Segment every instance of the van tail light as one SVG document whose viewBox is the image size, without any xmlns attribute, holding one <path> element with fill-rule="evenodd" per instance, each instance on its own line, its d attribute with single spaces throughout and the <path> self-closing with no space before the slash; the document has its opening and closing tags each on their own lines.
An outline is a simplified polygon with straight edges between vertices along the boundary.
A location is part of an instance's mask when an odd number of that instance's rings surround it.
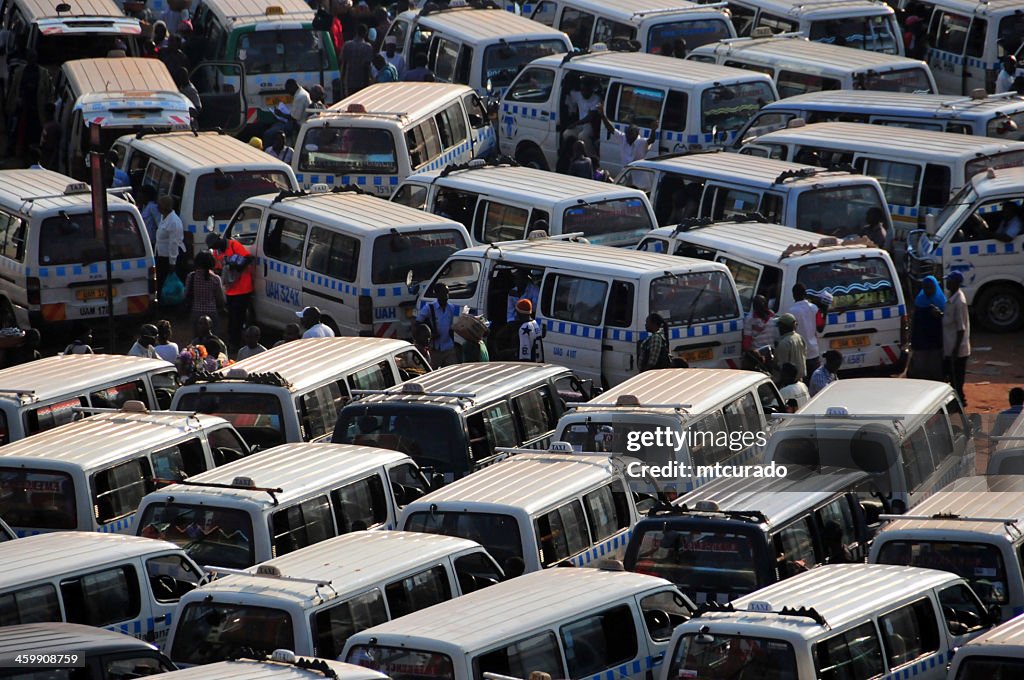
<svg viewBox="0 0 1024 680">
<path fill-rule="evenodd" d="M 155 267 L 150 267 L 148 271 L 149 293 L 151 295 L 157 294 L 157 276 Z"/>
<path fill-rule="evenodd" d="M 26 285 L 27 301 L 29 305 L 39 305 L 41 302 L 41 283 L 39 278 L 33 277 L 28 277 L 26 280 Z"/>
<path fill-rule="evenodd" d="M 910 340 L 910 332 L 907 315 L 905 314 L 900 316 L 900 342 L 901 348 L 906 348 Z"/>
<path fill-rule="evenodd" d="M 369 325 L 373 323 L 373 302 L 371 296 L 363 295 L 358 297 L 358 303 L 359 323 L 365 325 Z"/>
</svg>

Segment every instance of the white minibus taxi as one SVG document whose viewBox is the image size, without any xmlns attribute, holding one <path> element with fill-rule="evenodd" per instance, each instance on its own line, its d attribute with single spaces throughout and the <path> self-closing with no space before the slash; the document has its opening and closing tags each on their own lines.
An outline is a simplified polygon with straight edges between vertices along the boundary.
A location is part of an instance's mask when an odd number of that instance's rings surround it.
<svg viewBox="0 0 1024 680">
<path fill-rule="evenodd" d="M 1024 522 L 1024 478 L 1012 475 L 1005 476 L 995 475 L 960 479 L 933 494 L 915 507 L 911 515 L 882 517 L 891 520 L 875 537 L 868 561 L 874 563 L 903 565 L 936 569 L 955 573 L 964 578 L 987 607 L 997 609 L 1004 621 L 1024 612 L 1024 576 L 1022 571 L 1024 536 L 1018 524 Z"/>
<path fill-rule="evenodd" d="M 657 124 L 656 142 L 649 150 L 653 154 L 702 149 L 729 142 L 760 107 L 777 99 L 776 87 L 766 74 L 641 53 L 609 51 L 605 49 L 586 54 L 548 57 L 534 61 L 520 72 L 502 99 L 498 120 L 500 153 L 516 158 L 519 163 L 542 169 L 563 169 L 568 158 L 568 143 L 579 116 L 573 99 L 591 97 L 581 93 L 588 90 L 602 102 L 606 116 L 623 133 L 629 124 L 638 126 L 642 137 L 649 138 L 652 125 Z M 592 123 L 592 138 L 598 147 L 601 167 L 615 175 L 623 166 L 621 143 L 607 134 L 600 122 Z"/>
<path fill-rule="evenodd" d="M 659 226 L 678 225 L 688 218 L 701 217 L 720 221 L 742 217 L 757 212 L 767 221 L 818 233 L 829 231 L 842 236 L 861 233 L 866 223 L 868 211 L 879 211 L 887 230 L 891 227 L 882 187 L 875 178 L 842 170 L 829 170 L 772 159 L 716 152 L 712 153 L 671 155 L 632 162 L 616 180 L 621 185 L 649 188 Z"/>
<path fill-rule="evenodd" d="M 742 314 L 734 282 L 725 265 L 664 255 L 542 238 L 463 250 L 452 255 L 427 287 L 420 300 L 421 305 L 434 299 L 434 283 L 446 283 L 451 303 L 468 306 L 471 313 L 483 313 L 491 322 L 491 357 L 507 356 L 507 346 L 518 346 L 518 328 L 507 322 L 508 299 L 515 285 L 517 270 L 533 271 L 539 293 L 534 315 L 546 333 L 541 344 L 543 360 L 571 367 L 576 374 L 609 388 L 638 373 L 637 363 L 638 343 L 648 336 L 644 325 L 649 314 L 657 312 L 668 325 L 669 350 L 695 367 L 724 367 L 728 360 L 740 357 Z"/>
<path fill-rule="evenodd" d="M 866 238 L 844 241 L 792 228 L 754 222 L 733 223 L 723 222 L 679 228 L 666 227 L 653 231 L 638 249 L 713 260 L 727 265 L 736 281 L 744 311 L 750 313 L 754 295 L 763 295 L 775 312 L 789 310 L 793 304 L 792 289 L 796 283 L 804 284 L 809 297 L 816 298 L 827 292 L 832 297 L 819 342 L 843 354 L 842 372 L 901 374 L 908 359 L 909 335 L 907 312 L 901 282 L 889 253 Z"/>
<path fill-rule="evenodd" d="M 299 182 L 304 187 L 325 184 L 337 187 L 353 185 L 384 198 L 389 197 L 399 182 L 411 174 L 426 170 L 438 170 L 450 163 L 459 163 L 492 154 L 496 150 L 497 139 L 487 111 L 479 96 L 469 86 L 438 83 L 376 83 L 305 120 L 297 136 L 292 164 Z"/>
<path fill-rule="evenodd" d="M 121 168 L 130 176 L 133 187 L 151 186 L 161 195 L 169 195 L 174 199 L 175 211 L 182 220 L 186 238 L 186 252 L 191 255 L 205 249 L 204 233 L 212 226 L 217 233 L 223 232 L 239 204 L 253 196 L 297 189 L 296 179 L 290 167 L 277 159 L 235 138 L 215 132 L 179 132 L 165 134 L 128 136 L 118 139 L 113 148 L 118 152 Z"/>
<path fill-rule="evenodd" d="M 657 672 L 673 627 L 686 620 L 694 606 L 668 582 L 658 578 L 625 572 L 594 569 L 554 569 L 517 578 L 363 631 L 348 639 L 343 657 L 347 662 L 375 669 L 403 680 L 428 677 L 437 680 L 479 680 L 492 675 L 526 678 L 535 670 L 560 678 L 619 678 L 623 680 L 644 680 Z"/>
<path fill-rule="evenodd" d="M 260 324 L 279 329 L 296 322 L 296 314 L 311 304 L 321 309 L 326 323 L 339 335 L 411 338 L 416 296 L 405 283 L 410 270 L 417 281 L 433 275 L 452 253 L 470 245 L 469 235 L 460 223 L 354 191 L 338 191 L 254 196 L 239 206 L 228 228 L 227 235 L 249 243 L 249 250 L 257 259 L 253 272 L 253 311 Z"/>
<path fill-rule="evenodd" d="M 693 368 L 646 371 L 623 382 L 589 402 L 570 404 L 570 409 L 559 419 L 554 440 L 570 443 L 575 451 L 611 453 L 625 461 L 631 478 L 653 483 L 661 495 L 670 499 L 708 481 L 696 474 L 697 466 L 747 464 L 756 453 L 758 433 L 764 437 L 774 422 L 770 414 L 784 411 L 784 404 L 769 376 L 755 371 Z M 664 466 L 673 462 L 695 472 L 688 476 L 641 475 L 639 465 Z M 671 441 L 663 436 L 654 442 L 642 440 L 643 433 L 677 432 L 677 440 Z M 690 433 L 710 433 L 696 439 Z"/>
<path fill-rule="evenodd" d="M 884 565 L 842 564 L 819 567 L 762 589 L 723 606 L 706 605 L 675 630 L 658 679 L 722 677 L 779 680 L 810 680 L 844 678 L 918 678 L 922 680 L 945 680 L 945 667 L 957 647 L 990 628 L 993 621 L 967 583 L 955 574 L 927 569 Z"/>
<path fill-rule="evenodd" d="M 708 44 L 693 50 L 687 55 L 687 59 L 764 72 L 773 78 L 781 98 L 824 90 L 862 90 L 933 94 L 939 92 L 927 63 L 898 55 L 873 52 L 808 40 L 800 33 L 766 38 L 739 38 Z"/>
<path fill-rule="evenodd" d="M 632 528 L 641 517 L 623 465 L 608 455 L 574 455 L 569 447 L 556 441 L 551 452 L 519 453 L 430 493 L 405 507 L 398 524 L 400 529 L 468 538 L 481 544 L 499 563 L 509 577 L 558 566 L 592 566 L 602 559 L 622 559 Z"/>
<path fill-rule="evenodd" d="M 956 654 L 948 667 L 947 680 L 1012 680 L 1024 674 L 1024 615 L 1021 615 L 986 632 L 957 649 Z"/>
<path fill-rule="evenodd" d="M 683 40 L 688 49 L 719 40 L 735 37 L 736 33 L 724 3 L 702 4 L 680 0 L 538 0 L 532 4 L 531 19 L 550 26 L 555 26 L 567 34 L 575 48 L 587 49 L 598 43 L 635 42 L 643 52 L 672 55 L 676 41 Z"/>
<path fill-rule="evenodd" d="M 181 481 L 146 495 L 139 504 L 138 519 L 133 528 L 136 535 L 169 541 L 181 547 L 198 562 L 225 568 L 242 569 L 351 531 L 395 528 L 401 504 L 424 495 L 430 485 L 414 462 L 405 454 L 367 447 L 329 444 L 286 444 Z"/>
<path fill-rule="evenodd" d="M 619 246 L 634 246 L 655 224 L 654 214 L 644 192 L 631 187 L 620 187 L 597 181 L 517 165 L 506 158 L 490 163 L 476 161 L 410 176 L 396 190 L 391 201 L 453 219 L 466 227 L 475 244 L 493 244 L 526 238 L 536 229 L 551 235 L 575 234 L 596 245 Z"/>
<path fill-rule="evenodd" d="M 32 326 L 68 321 L 94 321 L 107 315 L 106 251 L 104 235 L 94 227 L 91 190 L 88 184 L 75 182 L 70 177 L 42 169 L 0 170 L 0 292 L 11 301 L 19 318 L 28 318 Z M 155 298 L 156 279 L 152 247 L 138 209 L 126 200 L 108 195 L 108 219 L 110 223 L 110 253 L 113 275 L 114 315 L 120 317 L 145 315 Z"/>
<path fill-rule="evenodd" d="M 82 624 L 119 632 L 162 645 L 166 638 L 180 597 L 198 585 L 204 573 L 179 547 L 168 542 L 130 536 L 89 532 L 56 532 L 0 543 L 0 611 L 0 625 L 11 625 L 23 623 L 65 622 Z"/>
<path fill-rule="evenodd" d="M 825 466 L 868 471 L 880 492 L 894 514 L 901 514 L 956 479 L 975 475 L 975 449 L 971 426 L 954 391 L 945 383 L 913 379 L 855 378 L 834 382 L 820 392 L 795 414 L 777 415 L 784 420 L 773 431 L 766 446 L 764 462 L 815 469 Z"/>
<path fill-rule="evenodd" d="M 879 0 L 820 0 L 814 3 L 803 0 L 728 0 L 727 5 L 739 36 L 749 36 L 758 28 L 780 33 L 801 32 L 811 40 L 870 51 L 902 55 L 904 51 L 901 31 L 892 8 Z"/>
<path fill-rule="evenodd" d="M 125 532 L 131 527 L 138 505 L 145 494 L 160 485 L 194 475 L 245 456 L 250 452 L 236 431 L 222 418 L 185 413 L 149 412 L 141 402 L 127 402 L 123 409 L 103 412 L 7 445 L 0 450 L 0 513 L 22 536 L 58 530 Z"/>
<path fill-rule="evenodd" d="M 169 408 L 177 383 L 177 371 L 173 365 L 162 360 L 119 355 L 91 354 L 87 355 L 65 355 L 46 358 L 0 370 L 0 444 L 6 444 L 72 422 L 78 414 L 78 407 L 121 408 L 129 401 L 139 401 L 152 411 Z"/>
<path fill-rule="evenodd" d="M 506 12 L 496 5 L 486 5 L 479 9 L 469 6 L 441 8 L 434 5 L 418 11 L 404 11 L 395 18 L 388 30 L 386 38 L 395 37 L 398 52 L 402 54 L 409 68 L 413 68 L 425 54 L 426 64 L 438 82 L 468 85 L 482 96 L 502 93 L 525 65 L 540 57 L 564 54 L 573 50 L 573 46 L 566 34 L 537 22 Z"/>
<path fill-rule="evenodd" d="M 479 544 L 460 538 L 396 531 L 359 531 L 332 538 L 242 571 L 207 568 L 213 577 L 222 576 L 184 597 L 166 647 L 173 661 L 181 667 L 236 658 L 242 650 L 260 652 L 287 649 L 301 655 L 337 659 L 349 637 L 365 629 L 502 581 L 502 570 Z"/>
<path fill-rule="evenodd" d="M 251 447 L 267 448 L 288 442 L 302 442 L 330 436 L 340 409 L 349 399 L 353 390 L 385 389 L 416 375 L 421 375 L 430 370 L 427 362 L 413 345 L 404 341 L 381 338 L 310 338 L 292 341 L 241 361 L 180 389 L 175 395 L 172 409 L 217 415 L 232 423 Z"/>
</svg>

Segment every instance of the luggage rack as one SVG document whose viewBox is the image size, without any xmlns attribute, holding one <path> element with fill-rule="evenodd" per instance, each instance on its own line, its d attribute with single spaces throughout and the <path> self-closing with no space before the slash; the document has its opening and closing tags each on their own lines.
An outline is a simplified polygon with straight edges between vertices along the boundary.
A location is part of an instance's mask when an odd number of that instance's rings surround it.
<svg viewBox="0 0 1024 680">
<path fill-rule="evenodd" d="M 698 606 L 691 616 L 692 619 L 698 618 L 705 614 L 718 612 L 733 613 L 753 613 L 808 618 L 829 630 L 832 629 L 823 616 L 812 607 L 783 607 L 778 610 L 773 609 L 769 602 L 761 601 L 754 601 L 750 603 L 747 609 L 737 609 L 733 603 L 722 604 L 715 601 L 709 601 Z M 706 626 L 701 628 L 702 634 L 707 634 Z"/>
<path fill-rule="evenodd" d="M 246 660 L 291 666 L 299 669 L 317 672 L 331 680 L 338 680 L 339 676 L 324 660 L 300 657 L 290 650 L 278 649 L 269 654 L 249 648 L 240 648 L 237 653 L 226 659 L 231 661 Z"/>
<path fill-rule="evenodd" d="M 768 518 L 762 511 L 754 510 L 720 510 L 713 501 L 700 501 L 691 507 L 686 504 L 676 505 L 662 501 L 651 508 L 647 515 L 649 518 L 681 516 L 721 516 L 725 518 L 735 519 L 762 524 L 770 524 Z M 710 504 L 702 507 L 702 503 Z"/>
<path fill-rule="evenodd" d="M 930 515 L 886 514 L 879 515 L 879 520 L 888 521 L 908 520 L 913 521 L 946 521 L 1002 524 L 1009 536 L 1016 537 L 1024 535 L 1019 525 L 1019 519 L 1011 517 L 980 517 L 966 516 L 955 513 L 937 513 Z"/>
<path fill-rule="evenodd" d="M 284 489 L 277 487 L 256 487 L 251 478 L 243 477 L 237 477 L 230 483 L 196 482 L 196 481 L 155 478 L 152 481 L 157 484 L 171 484 L 197 487 L 202 488 L 233 489 L 262 492 L 266 492 L 271 497 L 274 506 L 280 505 L 276 494 L 284 493 Z"/>
</svg>

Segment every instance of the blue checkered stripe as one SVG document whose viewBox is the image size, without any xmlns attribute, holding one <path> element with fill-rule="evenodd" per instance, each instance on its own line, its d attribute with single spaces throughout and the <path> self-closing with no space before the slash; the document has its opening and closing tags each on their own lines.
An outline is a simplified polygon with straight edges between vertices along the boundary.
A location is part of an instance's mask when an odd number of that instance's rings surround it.
<svg viewBox="0 0 1024 680">
<path fill-rule="evenodd" d="M 193 233 L 206 233 L 206 221 L 202 222 L 193 222 L 185 223 L 184 228 L 186 232 Z M 218 233 L 224 233 L 228 226 L 228 222 L 215 222 L 215 228 Z"/>
<path fill-rule="evenodd" d="M 547 109 L 533 107 L 525 105 L 521 105 L 505 103 L 503 106 L 503 113 L 519 116 L 524 118 L 541 119 L 553 122 L 557 120 L 557 112 L 547 110 Z"/>
<path fill-rule="evenodd" d="M 101 525 L 95 530 L 101 533 L 124 533 L 131 529 L 135 515 L 133 512 L 132 514 L 109 523 Z"/>
<path fill-rule="evenodd" d="M 917 218 L 920 212 L 918 206 L 908 206 L 892 204 L 887 204 L 892 217 L 902 217 Z M 924 214 L 927 214 L 932 211 L 925 209 Z"/>
<path fill-rule="evenodd" d="M 643 659 L 637 659 L 609 670 L 585 678 L 585 680 L 615 680 L 622 678 L 638 677 L 647 671 L 661 666 L 662 660 L 656 660 L 651 656 L 647 656 Z"/>
<path fill-rule="evenodd" d="M 933 59 L 958 65 L 964 64 L 964 57 L 958 54 L 938 50 L 934 47 L 929 49 L 928 54 L 929 60 Z M 1000 62 L 986 62 L 985 60 L 974 57 L 967 57 L 967 67 L 981 68 L 991 70 L 997 70 L 1000 66 Z"/>
<path fill-rule="evenodd" d="M 326 288 L 342 294 L 383 297 L 389 297 L 408 296 L 408 291 L 405 286 L 394 286 L 370 288 L 360 288 L 352 284 L 334 278 L 308 271 L 265 257 L 258 257 L 256 262 L 266 265 L 268 270 L 285 275 L 299 281 Z"/>
<path fill-rule="evenodd" d="M 944 668 L 946 664 L 953 658 L 953 652 L 950 650 L 943 652 L 939 652 L 884 676 L 882 680 L 906 680 L 910 678 L 937 668 Z M 944 671 L 941 676 L 944 677 Z"/>
<path fill-rule="evenodd" d="M 106 262 L 99 262 L 86 265 L 64 265 L 34 268 L 28 266 L 24 267 L 24 275 L 40 278 L 57 278 L 71 276 L 80 276 L 88 274 L 106 274 Z M 116 272 L 140 269 L 144 270 L 152 266 L 150 260 L 143 258 L 134 260 L 113 260 L 112 265 L 112 271 Z"/>
<path fill-rule="evenodd" d="M 570 561 L 575 565 L 579 567 L 583 567 L 596 560 L 607 557 L 621 556 L 632 534 L 632 529 L 615 535 L 610 538 L 571 558 Z"/>
<path fill-rule="evenodd" d="M 829 313 L 827 323 L 830 324 L 850 323 L 882 320 L 889 319 L 897 319 L 906 314 L 906 309 L 905 305 L 900 305 L 893 307 L 885 307 L 877 309 L 871 309 L 851 311 L 839 313 Z"/>
<path fill-rule="evenodd" d="M 140 618 L 135 620 L 126 622 L 118 625 L 105 627 L 107 630 L 133 636 L 141 639 L 144 634 L 157 632 L 158 627 L 162 630 L 169 629 L 173 618 L 172 612 L 168 612 L 164 615 L 159 617 L 148 617 L 144 620 Z"/>
<path fill-rule="evenodd" d="M 674 340 L 710 336 L 741 331 L 741 323 L 738 319 L 732 321 L 709 324 L 699 324 L 686 327 L 679 327 L 671 328 L 669 334 L 669 340 Z M 598 339 L 602 338 L 602 330 L 570 323 L 544 319 L 544 323 L 550 332 L 558 332 L 573 335 L 581 335 Z M 643 341 L 649 334 L 645 331 L 637 331 L 622 329 L 608 329 L 606 337 L 612 341 L 633 342 Z M 589 335 L 572 331 L 577 328 L 593 332 Z M 562 328 L 568 327 L 568 331 L 558 329 L 556 325 Z"/>
<path fill-rule="evenodd" d="M 702 134 L 689 134 L 685 131 L 681 132 L 668 130 L 659 130 L 658 135 L 658 139 L 664 142 L 674 142 L 678 144 L 715 144 L 714 135 L 710 133 Z M 629 125 L 621 123 L 616 123 L 614 127 L 624 133 Z M 650 133 L 650 128 L 643 128 L 640 135 L 645 138 L 649 137 Z M 730 131 L 728 134 L 729 141 L 735 139 L 737 131 Z"/>
<path fill-rule="evenodd" d="M 959 257 L 970 255 L 984 256 L 991 255 L 1002 255 L 1013 254 L 1017 251 L 1015 242 L 1001 243 L 972 244 L 964 245 L 949 245 L 950 256 Z M 935 249 L 935 254 L 940 257 L 943 253 L 944 247 L 940 247 Z M 1024 252 L 1024 247 L 1022 247 L 1020 252 Z"/>
<path fill-rule="evenodd" d="M 529 18 L 529 16 L 533 13 L 534 9 L 534 3 L 526 3 L 521 5 L 521 15 Z M 517 9 L 516 3 L 506 3 L 505 9 L 510 12 L 515 13 Z"/>
<path fill-rule="evenodd" d="M 296 173 L 296 179 L 300 185 L 327 184 L 333 186 L 339 186 L 354 185 L 359 187 L 374 186 L 382 186 L 397 187 L 401 178 L 397 175 L 353 175 L 313 174 Z"/>
</svg>

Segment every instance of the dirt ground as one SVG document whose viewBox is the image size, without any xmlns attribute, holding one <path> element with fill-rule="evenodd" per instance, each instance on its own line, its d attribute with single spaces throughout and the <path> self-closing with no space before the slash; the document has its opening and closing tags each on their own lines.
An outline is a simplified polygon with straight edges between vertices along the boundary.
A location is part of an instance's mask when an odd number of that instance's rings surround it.
<svg viewBox="0 0 1024 680">
<path fill-rule="evenodd" d="M 972 413 L 996 413 L 1008 406 L 1007 395 L 1010 388 L 1017 386 L 1024 386 L 1024 333 L 1001 334 L 973 331 L 971 336 L 972 352 L 967 369 L 967 384 L 964 389 L 968 403 L 968 411 Z"/>
</svg>

